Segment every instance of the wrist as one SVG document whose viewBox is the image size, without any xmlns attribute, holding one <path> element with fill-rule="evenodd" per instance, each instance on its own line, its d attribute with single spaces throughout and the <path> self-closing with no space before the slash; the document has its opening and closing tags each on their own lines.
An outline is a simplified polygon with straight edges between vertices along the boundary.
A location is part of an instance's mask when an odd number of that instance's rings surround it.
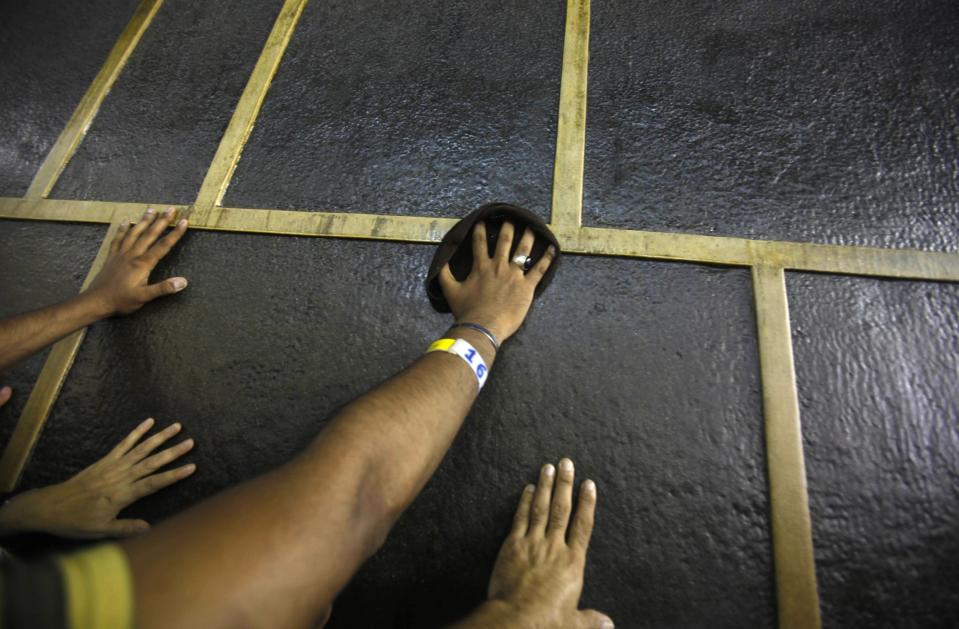
<svg viewBox="0 0 959 629">
<path fill-rule="evenodd" d="M 92 323 L 99 320 L 110 317 L 116 314 L 116 309 L 112 307 L 110 300 L 106 299 L 97 291 L 88 289 L 78 295 L 75 299 L 87 319 Z"/>
<path fill-rule="evenodd" d="M 42 530 L 43 526 L 42 517 L 36 510 L 37 500 L 37 493 L 43 490 L 32 490 L 15 495 L 0 507 L 0 535 L 7 535 L 24 532 Z"/>
<path fill-rule="evenodd" d="M 472 323 L 480 326 L 488 330 L 497 340 L 501 346 L 512 334 L 512 332 L 508 332 L 507 327 L 493 317 L 481 315 L 482 314 L 474 315 L 467 313 L 462 316 L 456 317 L 454 325 L 462 323 Z"/>
<path fill-rule="evenodd" d="M 475 348 L 482 358 L 487 367 L 490 368 L 495 360 L 497 353 L 491 342 L 485 335 L 480 332 L 470 328 L 460 327 L 453 327 L 444 336 L 447 338 L 462 339 L 468 342 Z"/>
</svg>

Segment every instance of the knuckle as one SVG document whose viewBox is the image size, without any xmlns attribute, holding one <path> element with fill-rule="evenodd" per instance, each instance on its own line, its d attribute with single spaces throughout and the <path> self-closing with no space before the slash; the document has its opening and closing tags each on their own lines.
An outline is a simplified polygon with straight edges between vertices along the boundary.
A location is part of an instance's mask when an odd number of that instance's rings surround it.
<svg viewBox="0 0 959 629">
<path fill-rule="evenodd" d="M 531 519 L 535 521 L 540 521 L 544 519 L 548 516 L 548 508 L 546 505 L 536 504 L 532 507 L 531 514 Z"/>
</svg>

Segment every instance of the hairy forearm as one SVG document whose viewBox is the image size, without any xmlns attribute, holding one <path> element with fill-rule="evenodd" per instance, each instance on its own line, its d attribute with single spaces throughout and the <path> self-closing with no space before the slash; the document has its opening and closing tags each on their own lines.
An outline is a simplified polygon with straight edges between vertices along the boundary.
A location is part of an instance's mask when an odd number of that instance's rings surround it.
<svg viewBox="0 0 959 629">
<path fill-rule="evenodd" d="M 36 352 L 78 330 L 89 325 L 106 316 L 103 308 L 95 299 L 84 293 L 64 302 L 19 315 L 0 321 L 0 370 L 5 369 Z"/>
<path fill-rule="evenodd" d="M 443 352 L 434 352 L 423 356 L 408 368 L 347 406 L 313 444 L 304 456 L 321 462 L 334 451 L 354 453 L 353 460 L 363 468 L 358 471 L 342 471 L 343 475 L 359 473 L 364 480 L 362 488 L 370 517 L 376 519 L 379 526 L 388 529 L 399 515 L 414 499 L 438 466 L 460 428 L 478 393 L 477 381 L 471 370 L 460 357 Z M 488 367 L 492 365 L 496 355 L 485 337 L 470 330 L 457 330 L 449 336 L 467 340 L 479 351 Z"/>
</svg>

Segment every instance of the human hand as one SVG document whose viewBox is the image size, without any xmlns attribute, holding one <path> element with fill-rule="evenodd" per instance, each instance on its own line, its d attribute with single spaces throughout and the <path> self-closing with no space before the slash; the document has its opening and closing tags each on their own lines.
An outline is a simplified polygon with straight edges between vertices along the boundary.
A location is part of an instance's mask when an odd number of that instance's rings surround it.
<svg viewBox="0 0 959 629">
<path fill-rule="evenodd" d="M 25 492 L 13 497 L 0 511 L 0 529 L 6 532 L 21 531 L 40 531 L 71 538 L 92 538 L 129 535 L 149 530 L 149 523 L 138 519 L 117 519 L 118 513 L 133 502 L 191 475 L 196 469 L 192 463 L 162 473 L 152 474 L 158 469 L 180 457 L 193 448 L 192 438 L 155 454 L 151 453 L 181 430 L 180 424 L 175 423 L 137 445 L 139 441 L 154 424 L 153 418 L 144 421 L 104 457 L 63 483 Z"/>
<path fill-rule="evenodd" d="M 578 610 L 588 545 L 592 532 L 596 499 L 596 485 L 588 479 L 581 485 L 578 505 L 571 524 L 569 522 L 574 474 L 573 463 L 567 458 L 559 463 L 558 479 L 554 467 L 548 464 L 542 468 L 537 486 L 528 485 L 522 495 L 513 526 L 498 555 L 490 581 L 488 596 L 491 603 L 502 605 L 505 610 L 501 617 L 510 619 L 509 626 L 565 629 L 570 628 L 612 629 L 613 621 L 595 610 Z"/>
<path fill-rule="evenodd" d="M 477 223 L 473 232 L 473 265 L 468 277 L 462 283 L 456 280 L 447 264 L 438 277 L 444 294 L 457 321 L 477 323 L 489 329 L 501 342 L 513 335 L 523 322 L 531 306 L 535 289 L 557 253 L 551 245 L 542 258 L 527 272 L 510 261 L 510 250 L 514 235 L 514 225 L 506 220 L 501 227 L 493 257 L 488 254 L 486 226 L 484 222 Z M 529 256 L 535 241 L 535 235 L 530 229 L 526 229 L 514 254 Z"/>
<path fill-rule="evenodd" d="M 148 284 L 150 274 L 157 264 L 181 238 L 187 229 L 187 219 L 181 219 L 170 233 L 160 239 L 173 214 L 173 207 L 157 214 L 151 207 L 134 227 L 125 223 L 121 225 L 111 245 L 109 255 L 102 269 L 85 293 L 88 298 L 93 299 L 104 316 L 133 313 L 147 303 L 163 295 L 179 292 L 187 286 L 187 280 L 179 276 L 152 284 Z"/>
<path fill-rule="evenodd" d="M 0 408 L 4 405 L 11 399 L 12 395 L 12 391 L 11 387 L 7 386 L 3 386 L 0 390 Z"/>
</svg>

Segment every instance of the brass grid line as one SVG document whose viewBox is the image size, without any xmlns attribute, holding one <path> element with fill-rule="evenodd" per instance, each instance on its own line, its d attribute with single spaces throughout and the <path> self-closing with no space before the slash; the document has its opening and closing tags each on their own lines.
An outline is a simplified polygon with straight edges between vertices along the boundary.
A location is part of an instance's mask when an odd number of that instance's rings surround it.
<svg viewBox="0 0 959 629">
<path fill-rule="evenodd" d="M 551 223 L 555 226 L 581 226 L 583 187 L 583 178 L 585 159 L 585 123 L 587 104 L 587 87 L 590 11 L 590 0 L 567 0 L 567 7 L 561 80 L 552 194 Z"/>
<path fill-rule="evenodd" d="M 767 442 L 770 506 L 780 628 L 819 627 L 819 612 L 796 388 L 783 269 L 926 280 L 959 281 L 959 254 L 773 241 L 632 230 L 581 227 L 588 37 L 589 0 L 568 0 L 554 182 L 552 226 L 566 252 L 589 255 L 616 256 L 749 267 L 753 269 Z M 454 223 L 456 219 L 220 207 L 222 198 L 306 0 L 286 0 L 204 180 L 196 204 L 175 206 L 179 215 L 191 215 L 192 228 L 217 231 L 350 238 L 435 244 Z M 45 199 L 32 194 L 23 199 L 0 198 L 0 218 L 77 222 L 110 223 L 113 230 L 120 222 L 136 220 L 149 204 Z M 38 399 L 31 416 L 26 408 L 17 425 L 34 422 L 34 442 L 45 419 L 36 410 L 42 401 L 48 415 L 83 337 L 80 332 L 71 351 L 52 352 L 30 397 Z M 79 133 L 68 124 L 57 145 L 71 132 L 74 138 L 58 158 L 62 163 L 45 186 L 49 192 L 97 112 L 94 107 Z M 110 71 L 115 78 L 135 44 L 134 40 L 121 61 L 110 56 L 100 75 Z M 21 468 L 29 454 L 20 442 Z M 3 456 L 16 449 L 11 441 Z M 161 4 L 145 0 L 142 6 Z"/>
<path fill-rule="evenodd" d="M 785 278 L 783 268 L 758 265 L 752 268 L 752 273 L 757 322 L 766 445 L 767 471 L 778 619 L 780 627 L 819 629 L 821 622 L 802 439 L 802 435 Z"/>
<path fill-rule="evenodd" d="M 308 0 L 286 0 L 277 18 L 231 118 L 202 184 L 193 208 L 187 213 L 195 224 L 206 224 L 217 221 L 225 192 L 264 102 L 271 83 L 301 15 Z"/>
<path fill-rule="evenodd" d="M 611 256 L 744 267 L 759 265 L 775 266 L 794 271 L 935 281 L 959 282 L 959 253 L 778 241 L 667 232 L 551 225 L 565 252 L 595 256 Z M 363 239 L 417 243 L 438 243 L 457 220 L 453 218 L 247 208 L 217 207 L 216 215 L 205 224 L 191 221 L 191 229 L 246 233 Z M 136 221 L 148 207 L 175 207 L 178 216 L 187 214 L 192 206 L 175 204 L 0 197 L 0 218 L 62 222 L 111 223 L 115 220 Z"/>
<path fill-rule="evenodd" d="M 142 36 L 163 4 L 163 0 L 142 0 L 130 21 L 122 32 L 108 56 L 106 61 L 85 93 L 59 137 L 35 175 L 26 193 L 26 198 L 45 198 L 50 194 L 62 172 L 84 138 L 100 107 Z"/>
<path fill-rule="evenodd" d="M 26 465 L 72 366 L 86 332 L 85 327 L 54 344 L 47 358 L 18 421 L 0 459 L 0 491 L 9 492 L 14 490 Z M 111 243 L 121 223 L 114 223 L 108 230 L 83 283 L 81 292 L 86 289 L 99 272 L 107 258 Z"/>
</svg>

